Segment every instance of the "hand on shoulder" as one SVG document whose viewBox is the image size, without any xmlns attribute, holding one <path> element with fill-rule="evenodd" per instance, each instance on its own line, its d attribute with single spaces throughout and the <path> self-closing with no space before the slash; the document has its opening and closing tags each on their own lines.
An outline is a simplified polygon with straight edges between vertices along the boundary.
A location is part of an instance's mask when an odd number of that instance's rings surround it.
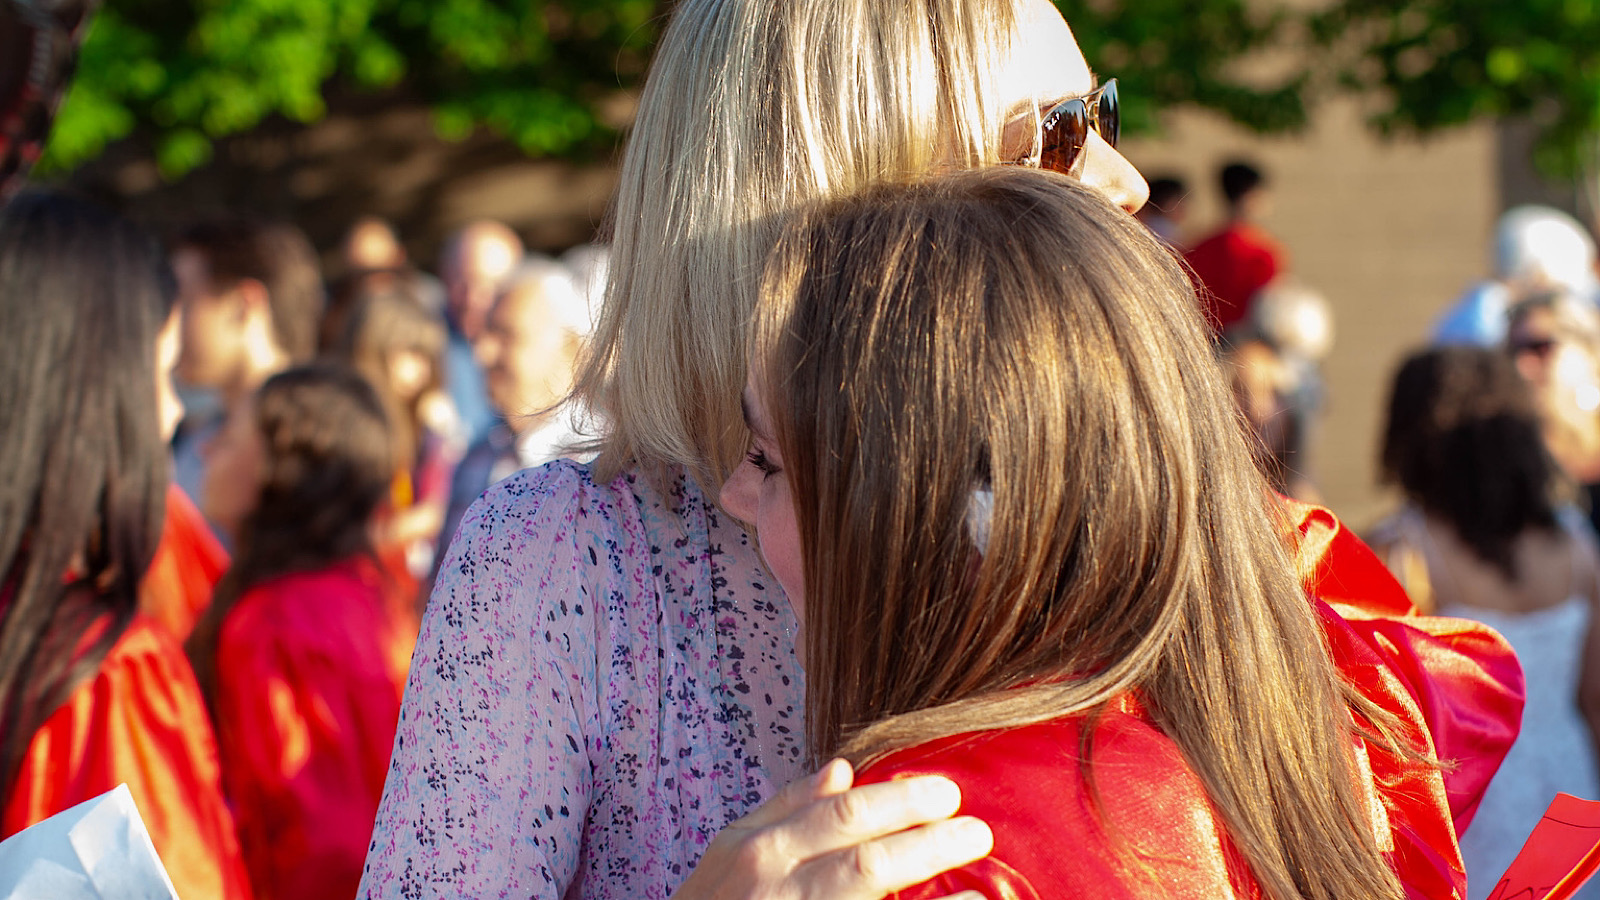
<svg viewBox="0 0 1600 900">
<path fill-rule="evenodd" d="M 930 879 L 944 871 L 981 859 L 991 851 L 994 837 L 986 823 L 971 817 L 951 818 L 960 806 L 960 791 L 953 781 L 939 776 L 923 776 L 851 788 L 854 774 L 847 762 L 835 759 L 815 774 L 791 784 L 765 805 L 722 830 L 673 900 L 876 900 Z M 964 900 L 980 900 L 969 893 L 956 896 Z"/>
</svg>

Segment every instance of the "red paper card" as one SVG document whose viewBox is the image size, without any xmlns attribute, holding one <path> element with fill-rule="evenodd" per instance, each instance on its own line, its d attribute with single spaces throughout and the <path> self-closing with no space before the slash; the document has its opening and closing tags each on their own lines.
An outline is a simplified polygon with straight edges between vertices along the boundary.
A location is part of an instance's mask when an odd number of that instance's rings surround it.
<svg viewBox="0 0 1600 900">
<path fill-rule="evenodd" d="M 1600 802 L 1584 800 L 1561 792 L 1555 798 L 1504 875 L 1489 896 L 1489 900 L 1568 900 L 1600 867 Z"/>
</svg>

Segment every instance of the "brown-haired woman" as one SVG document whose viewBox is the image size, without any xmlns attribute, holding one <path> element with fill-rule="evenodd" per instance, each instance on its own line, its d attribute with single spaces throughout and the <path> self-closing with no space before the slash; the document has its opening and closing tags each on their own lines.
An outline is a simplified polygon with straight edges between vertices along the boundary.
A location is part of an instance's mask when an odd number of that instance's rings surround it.
<svg viewBox="0 0 1600 900">
<path fill-rule="evenodd" d="M 373 555 L 369 529 L 388 492 L 393 471 L 388 422 L 377 394 L 356 372 L 339 367 L 306 367 L 278 373 L 235 409 L 209 449 L 203 509 L 235 539 L 236 558 L 190 641 L 190 652 L 217 724 L 225 787 L 236 811 L 241 842 L 257 900 L 347 898 L 355 893 L 392 743 L 412 637 Z"/>
<path fill-rule="evenodd" d="M 1485 622 L 1509 639 L 1525 669 L 1527 702 L 1518 739 L 1484 796 L 1482 812 L 1460 839 L 1472 900 L 1488 896 L 1557 791 L 1588 798 L 1600 796 L 1600 773 L 1594 737 L 1600 733 L 1600 566 L 1589 527 L 1570 500 L 1571 486 L 1546 448 L 1535 396 L 1506 352 L 1474 347 L 1448 347 L 1421 352 L 1405 360 L 1394 380 L 1382 453 L 1383 478 L 1404 490 L 1406 504 L 1374 529 L 1371 541 L 1422 609 Z"/>
<path fill-rule="evenodd" d="M 1068 178 L 1001 168 L 875 192 L 827 207 L 781 245 L 756 315 L 746 407 L 755 449 L 722 490 L 727 508 L 756 525 L 763 552 L 803 621 L 809 739 L 818 761 L 837 754 L 865 767 L 861 782 L 938 772 L 962 785 L 963 809 L 994 827 L 993 855 L 896 896 L 927 898 L 970 889 L 992 897 L 1445 897 L 1465 888 L 1452 820 L 1465 815 L 1515 732 L 1520 680 L 1508 648 L 1486 628 L 1380 615 L 1385 596 L 1349 619 L 1306 595 L 1280 537 L 1284 513 L 1250 460 L 1220 367 L 1206 363 L 1206 335 L 1183 274 L 1138 223 Z M 1429 719 L 1444 698 L 1478 725 Z M 1467 758 L 1467 775 L 1430 761 Z"/>
</svg>

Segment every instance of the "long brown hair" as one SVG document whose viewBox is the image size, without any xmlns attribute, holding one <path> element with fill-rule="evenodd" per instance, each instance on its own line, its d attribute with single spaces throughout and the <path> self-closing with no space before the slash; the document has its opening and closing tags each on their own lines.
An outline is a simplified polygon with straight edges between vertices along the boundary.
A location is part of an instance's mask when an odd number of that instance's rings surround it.
<svg viewBox="0 0 1600 900">
<path fill-rule="evenodd" d="M 1379 847 L 1352 768 L 1350 711 L 1373 713 L 1344 685 L 1325 647 L 1317 615 L 1297 582 L 1268 489 L 1253 465 L 1186 277 L 1142 226 L 1085 187 L 1049 173 L 1000 168 L 874 191 L 824 208 L 780 243 L 755 319 L 752 358 L 794 493 L 804 560 L 808 734 L 818 759 L 839 752 L 857 761 L 942 735 L 1093 713 L 1132 690 L 1196 772 L 1256 878 L 1271 898 L 1398 897 L 1402 892 Z M 976 490 L 993 492 L 986 548 L 980 553 L 971 524 Z"/>
<path fill-rule="evenodd" d="M 97 669 L 138 611 L 138 584 L 158 545 L 164 513 L 168 458 L 160 432 L 156 385 L 156 341 L 174 303 L 175 287 L 159 245 L 135 226 L 81 201 L 58 195 L 35 194 L 20 196 L 0 213 L 0 332 L 7 344 L 0 357 L 0 553 L 0 808 L 4 808 L 16 771 L 40 725 Z M 81 645 L 87 632 L 102 628 L 90 645 Z"/>
<path fill-rule="evenodd" d="M 388 421 L 377 392 L 356 372 L 345 367 L 321 364 L 287 370 L 267 380 L 255 394 L 252 411 L 266 448 L 258 502 L 240 526 L 234 562 L 215 590 L 213 601 L 189 638 L 188 651 L 208 700 L 214 695 L 217 643 L 223 622 L 246 590 L 279 575 L 322 568 L 355 556 L 373 554 L 368 525 L 387 494 L 393 470 Z"/>
</svg>

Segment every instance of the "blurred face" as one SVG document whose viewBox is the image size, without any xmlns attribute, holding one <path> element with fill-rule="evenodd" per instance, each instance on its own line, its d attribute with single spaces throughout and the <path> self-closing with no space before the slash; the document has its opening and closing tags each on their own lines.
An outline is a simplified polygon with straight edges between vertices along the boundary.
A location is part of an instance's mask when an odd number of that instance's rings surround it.
<svg viewBox="0 0 1600 900">
<path fill-rule="evenodd" d="M 1029 156 L 1037 133 L 1038 117 L 1063 100 L 1088 94 L 1098 85 L 1064 19 L 1049 0 L 1021 0 L 1008 59 L 1004 61 L 999 78 L 1000 97 L 1005 101 L 1011 114 L 1002 137 L 1001 160 L 1012 160 Z M 1088 141 L 1070 173 L 1131 213 L 1138 210 L 1148 197 L 1148 187 L 1141 174 L 1116 150 L 1091 128 Z"/>
<path fill-rule="evenodd" d="M 1591 340 L 1561 321 L 1553 310 L 1539 309 L 1528 314 L 1507 337 L 1507 345 L 1520 373 L 1535 389 L 1541 403 L 1549 413 L 1592 413 L 1600 408 L 1600 358 Z"/>
<path fill-rule="evenodd" d="M 158 335 L 156 347 L 156 389 L 157 405 L 162 441 L 170 442 L 184 414 L 184 406 L 174 387 L 173 374 L 179 356 L 181 343 L 180 332 L 181 313 L 175 308 Z"/>
<path fill-rule="evenodd" d="M 198 387 L 225 388 L 230 386 L 242 368 L 245 350 L 244 331 L 244 310 L 232 292 L 218 292 L 213 289 L 206 259 L 199 251 L 183 247 L 173 254 L 171 261 L 178 287 L 178 300 L 181 317 L 181 349 L 176 373 L 184 383 Z"/>
<path fill-rule="evenodd" d="M 254 510 L 259 500 L 266 462 L 266 443 L 257 426 L 254 399 L 247 399 L 234 406 L 221 430 L 204 449 L 205 471 L 200 505 L 207 518 L 228 534 L 236 536 L 242 523 Z"/>
<path fill-rule="evenodd" d="M 486 318 L 501 285 L 521 261 L 521 250 L 496 237 L 482 236 L 464 240 L 448 276 L 446 287 L 449 311 L 460 332 L 470 340 L 476 340 L 482 332 Z"/>
<path fill-rule="evenodd" d="M 751 448 L 744 462 L 737 467 L 721 488 L 720 503 L 727 511 L 755 528 L 763 558 L 783 589 L 798 618 L 804 619 L 803 566 L 797 519 L 789 482 L 777 444 L 773 437 L 766 409 L 752 379 L 744 394 L 745 417 L 752 434 Z"/>
<path fill-rule="evenodd" d="M 571 385 L 573 361 L 578 342 L 575 336 L 560 324 L 540 297 L 537 286 L 521 286 L 506 292 L 493 307 L 484 333 L 475 344 L 476 355 L 484 369 L 486 386 L 491 402 L 517 429 L 526 426 L 516 418 L 549 407 L 562 400 Z"/>
</svg>

